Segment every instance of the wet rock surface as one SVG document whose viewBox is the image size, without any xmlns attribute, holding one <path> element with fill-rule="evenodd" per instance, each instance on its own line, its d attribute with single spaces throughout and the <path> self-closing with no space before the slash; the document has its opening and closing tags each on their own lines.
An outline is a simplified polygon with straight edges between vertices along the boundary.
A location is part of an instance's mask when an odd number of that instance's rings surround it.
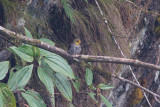
<svg viewBox="0 0 160 107">
<path fill-rule="evenodd" d="M 131 36 L 131 42 L 130 46 L 131 58 L 140 60 L 141 61 L 158 65 L 160 64 L 159 60 L 160 56 L 160 52 L 159 49 L 160 43 L 159 34 L 155 34 L 157 33 L 155 31 L 156 27 L 160 26 L 160 25 L 157 21 L 159 17 L 153 14 L 145 13 L 141 12 L 138 23 L 132 31 Z M 111 98 L 109 98 L 113 103 L 113 107 L 149 107 L 148 103 L 144 97 L 143 93 L 142 93 L 141 89 L 120 81 L 117 81 L 115 91 L 114 89 L 112 93 L 113 93 Z M 160 78 L 159 71 L 143 68 L 132 67 L 133 71 L 135 74 L 141 85 L 154 92 L 158 94 L 159 94 L 159 88 L 160 86 L 159 82 Z M 159 12 L 160 6 L 160 1 L 158 0 L 150 0 L 150 2 L 142 2 L 136 5 L 142 6 L 142 5 L 146 7 L 149 11 L 153 11 L 158 10 Z M 125 72 L 121 76 L 130 80 L 135 81 L 132 75 L 131 74 L 130 69 L 125 70 L 124 66 L 121 72 Z M 153 107 L 159 107 L 160 105 L 158 102 L 156 102 L 153 96 L 147 93 L 146 93 L 150 102 L 152 106 Z M 156 31 L 159 33 L 158 30 Z"/>
</svg>

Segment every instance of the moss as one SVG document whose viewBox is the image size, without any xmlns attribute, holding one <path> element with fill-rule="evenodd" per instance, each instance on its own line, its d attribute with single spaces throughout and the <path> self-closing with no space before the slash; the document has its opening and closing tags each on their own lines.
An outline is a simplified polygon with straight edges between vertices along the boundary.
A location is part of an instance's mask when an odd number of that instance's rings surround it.
<svg viewBox="0 0 160 107">
<path fill-rule="evenodd" d="M 143 93 L 142 90 L 140 88 L 136 87 L 135 89 L 134 87 L 132 94 L 130 95 L 129 102 L 129 106 L 132 107 L 140 103 L 144 96 L 143 97 Z M 145 78 L 141 78 L 139 81 L 141 85 L 141 86 L 145 87 L 147 84 L 147 80 Z"/>
<path fill-rule="evenodd" d="M 131 94 L 132 99 L 131 97 L 132 101 L 130 102 L 130 106 L 135 106 L 135 105 L 140 103 L 143 97 L 143 93 L 141 89 L 139 88 L 135 88 L 135 89 L 132 95 Z"/>
</svg>

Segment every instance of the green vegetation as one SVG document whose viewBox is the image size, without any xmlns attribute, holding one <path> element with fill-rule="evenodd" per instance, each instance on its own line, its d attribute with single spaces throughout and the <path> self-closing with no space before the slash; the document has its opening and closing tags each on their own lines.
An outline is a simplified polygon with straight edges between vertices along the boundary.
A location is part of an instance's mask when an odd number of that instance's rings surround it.
<svg viewBox="0 0 160 107">
<path fill-rule="evenodd" d="M 4 79 L 8 71 L 9 70 L 9 79 L 7 83 L 8 84 L 0 83 L 0 105 L 4 105 L 4 107 L 10 106 L 15 107 L 16 107 L 16 103 L 15 98 L 13 93 L 20 93 L 22 96 L 27 102 L 30 107 L 46 107 L 46 105 L 38 92 L 32 90 L 25 87 L 30 84 L 30 82 L 35 74 L 44 85 L 49 93 L 48 95 L 49 95 L 51 105 L 55 105 L 55 101 L 54 92 L 55 86 L 59 90 L 64 97 L 65 98 L 70 102 L 72 102 L 73 97 L 72 95 L 72 91 L 71 82 L 75 88 L 78 93 L 80 89 L 81 78 L 79 80 L 77 76 L 76 78 L 72 69 L 65 59 L 58 55 L 42 49 L 37 47 L 25 44 L 20 45 L 22 46 L 17 47 L 13 46 L 9 48 L 9 49 L 15 56 L 20 58 L 19 62 L 23 62 L 21 63 L 17 63 L 17 64 L 14 68 L 9 69 L 9 63 L 8 61 L 0 62 L 0 80 Z M 93 74 L 90 68 L 90 67 L 86 67 L 86 69 L 85 80 L 89 90 L 85 93 L 88 94 L 97 104 L 98 102 L 94 96 L 96 95 L 95 90 L 107 90 L 115 87 L 103 84 L 102 83 L 96 86 L 94 86 L 93 81 Z M 106 98 L 99 92 L 97 94 L 104 102 L 108 107 L 112 107 L 112 106 Z M 51 45 L 55 45 L 55 43 L 48 39 L 42 38 L 38 40 L 40 40 L 47 43 Z M 31 33 L 25 28 L 25 32 L 27 37 L 29 38 L 33 38 Z M 91 63 L 89 63 L 90 65 L 91 66 Z"/>
</svg>

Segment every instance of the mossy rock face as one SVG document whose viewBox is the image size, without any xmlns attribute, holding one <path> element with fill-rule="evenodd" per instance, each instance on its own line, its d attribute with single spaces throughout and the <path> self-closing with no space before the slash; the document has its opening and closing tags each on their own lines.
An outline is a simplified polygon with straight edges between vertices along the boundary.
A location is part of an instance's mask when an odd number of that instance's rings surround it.
<svg viewBox="0 0 160 107">
<path fill-rule="evenodd" d="M 134 107 L 139 104 L 140 104 L 140 103 L 144 97 L 142 90 L 143 89 L 141 89 L 137 87 L 136 87 L 132 90 L 131 94 L 128 99 L 128 106 L 130 107 Z M 142 85 L 140 86 L 146 87 L 147 83 L 147 82 L 146 78 L 141 78 L 139 81 L 139 83 Z"/>
<path fill-rule="evenodd" d="M 35 5 L 31 3 L 33 5 L 32 10 L 30 7 L 28 8 L 23 7 L 22 12 L 23 13 L 23 10 L 25 10 L 25 14 L 13 14 L 15 13 L 15 9 L 19 8 L 14 6 L 13 5 L 13 9 L 14 11 L 5 10 L 10 12 L 6 15 L 6 20 L 7 20 L 11 19 L 14 23 L 7 22 L 10 24 L 15 25 L 15 30 L 17 25 L 16 21 L 18 21 L 19 20 L 21 15 L 22 15 L 25 21 L 26 21 L 25 26 L 32 34 L 34 38 L 38 38 L 42 37 L 49 38 L 55 41 L 56 45 L 57 46 L 61 48 L 66 49 L 75 37 L 79 37 L 82 41 L 83 54 L 98 55 L 105 55 L 118 57 L 122 55 L 121 54 L 117 46 L 118 45 L 119 45 L 126 56 L 129 56 L 129 50 L 127 38 L 120 38 L 115 36 L 116 39 L 118 44 L 116 44 L 110 34 L 107 28 L 107 26 L 103 19 L 103 16 L 101 16 L 100 12 L 97 7 L 97 6 L 93 1 L 89 0 L 89 4 L 84 4 L 85 2 L 80 3 L 80 1 L 76 2 L 75 7 L 73 6 L 75 10 L 74 11 L 74 18 L 76 25 L 70 22 L 70 21 L 66 16 L 62 7 L 51 7 L 53 8 L 49 15 L 47 17 L 43 14 L 41 13 L 41 9 L 42 5 L 44 6 L 43 2 L 39 2 Z M 116 35 L 122 35 L 125 33 L 124 26 L 121 19 L 121 16 L 118 9 L 112 1 L 107 0 L 107 3 L 105 0 L 102 0 L 98 1 L 104 13 L 104 17 L 106 17 L 108 22 L 108 26 L 111 28 L 112 32 Z M 98 84 L 102 82 L 104 83 L 109 81 L 110 83 L 112 70 L 113 67 L 116 72 L 119 72 L 121 68 L 121 65 L 101 63 L 94 63 L 93 66 L 98 68 L 93 69 L 93 71 L 101 73 L 95 73 L 96 78 L 95 79 L 95 84 Z M 92 100 L 87 97 L 87 95 L 84 95 L 78 94 L 78 98 L 74 97 L 73 102 L 77 102 L 78 105 L 82 105 L 81 107 L 85 105 L 88 106 L 93 107 L 97 107 L 97 105 L 90 103 L 88 103 L 86 99 Z M 77 67 L 73 70 L 78 72 L 80 74 L 78 75 L 83 74 L 81 77 L 83 79 L 84 75 L 82 70 L 85 71 L 81 66 L 79 67 L 75 66 Z M 62 102 L 62 106 L 66 107 L 66 102 Z M 87 88 L 86 84 L 81 84 L 84 86 L 81 86 Z M 57 101 L 57 105 L 61 103 L 60 99 L 58 103 Z M 56 98 L 59 99 L 59 97 L 57 94 Z M 35 88 L 34 84 L 30 84 Z M 12 1 L 10 0 L 2 0 L 5 1 Z M 53 12 L 54 8 L 56 8 L 55 11 L 54 10 Z M 10 16 L 14 16 L 15 17 L 10 17 Z M 108 93 L 103 92 L 105 93 L 104 95 Z M 40 0 L 38 1 L 42 1 L 44 0 Z M 17 1 L 19 0 L 14 0 Z"/>
<path fill-rule="evenodd" d="M 131 97 L 130 98 L 129 107 L 132 107 L 140 103 L 143 97 L 143 93 L 141 89 L 136 87 L 132 93 Z"/>
</svg>

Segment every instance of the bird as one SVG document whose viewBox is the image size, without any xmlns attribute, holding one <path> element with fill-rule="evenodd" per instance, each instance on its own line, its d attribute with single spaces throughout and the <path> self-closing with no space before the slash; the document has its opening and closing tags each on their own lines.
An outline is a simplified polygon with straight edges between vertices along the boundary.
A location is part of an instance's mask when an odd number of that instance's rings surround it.
<svg viewBox="0 0 160 107">
<path fill-rule="evenodd" d="M 80 43 L 81 45 L 81 40 L 79 39 L 75 39 L 72 44 L 71 44 L 69 49 L 68 52 L 69 54 L 76 55 L 80 54 L 81 50 L 81 46 Z"/>
</svg>

